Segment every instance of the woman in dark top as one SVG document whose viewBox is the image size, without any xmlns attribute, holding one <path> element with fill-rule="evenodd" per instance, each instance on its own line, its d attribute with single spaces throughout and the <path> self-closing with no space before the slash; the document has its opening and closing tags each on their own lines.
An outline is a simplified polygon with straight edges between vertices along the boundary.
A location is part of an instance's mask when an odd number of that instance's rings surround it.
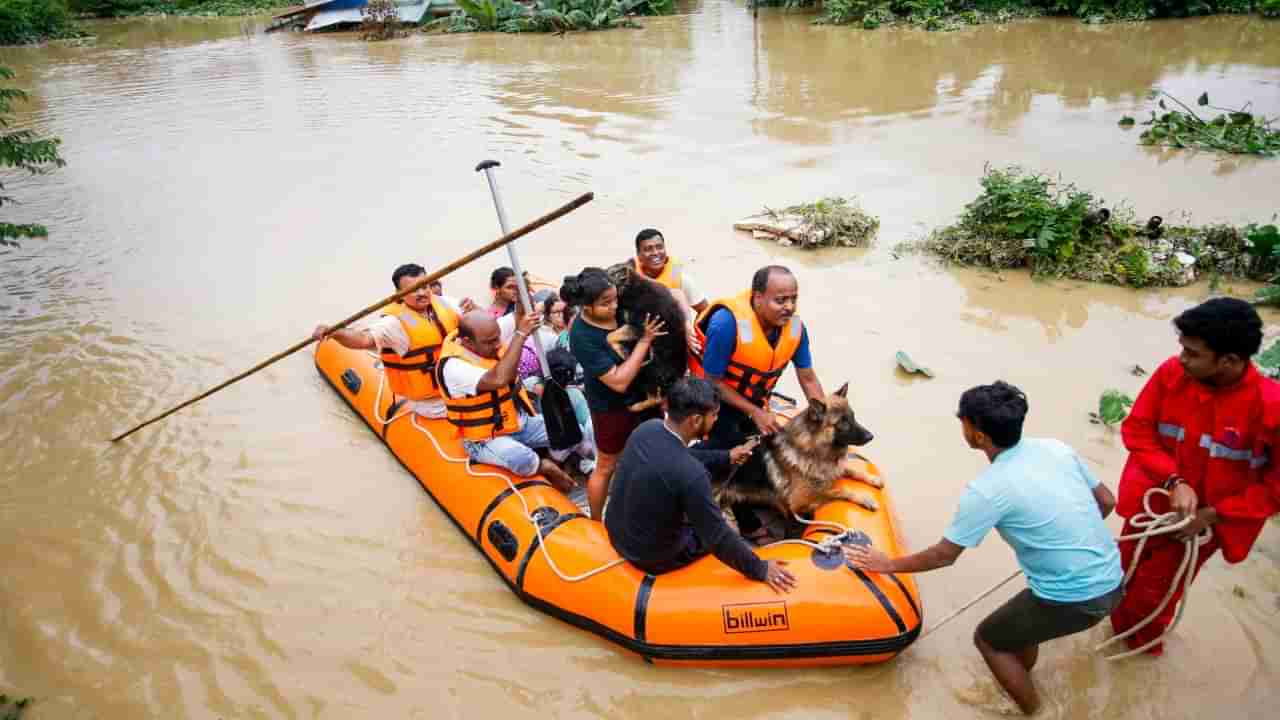
<svg viewBox="0 0 1280 720">
<path fill-rule="evenodd" d="M 647 320 L 644 333 L 629 356 L 624 359 L 617 355 L 607 342 L 607 335 L 617 328 L 617 291 L 602 268 L 588 267 L 576 276 L 566 277 L 559 293 L 566 303 L 580 307 L 582 312 L 574 321 L 569 331 L 570 350 L 585 373 L 584 391 L 591 413 L 597 448 L 597 464 L 588 482 L 587 491 L 592 518 L 600 519 L 615 465 L 628 437 L 637 425 L 655 414 L 632 414 L 628 408 L 626 392 L 636 376 L 655 339 L 664 334 L 661 319 L 654 318 Z"/>
</svg>

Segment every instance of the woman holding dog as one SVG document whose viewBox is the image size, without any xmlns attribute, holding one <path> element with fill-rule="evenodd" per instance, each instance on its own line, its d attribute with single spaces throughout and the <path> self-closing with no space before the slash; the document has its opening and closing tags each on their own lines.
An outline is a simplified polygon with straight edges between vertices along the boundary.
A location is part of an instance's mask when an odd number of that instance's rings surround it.
<svg viewBox="0 0 1280 720">
<path fill-rule="evenodd" d="M 643 334 L 633 351 L 625 360 L 614 352 L 608 341 L 608 334 L 617 329 L 618 292 L 603 269 L 589 266 L 577 275 L 565 277 L 560 293 L 565 303 L 582 308 L 569 330 L 570 350 L 585 374 L 584 389 L 591 415 L 597 449 L 597 464 L 588 481 L 587 492 L 592 519 L 601 519 L 614 468 L 630 434 L 643 421 L 661 415 L 657 411 L 635 414 L 629 410 L 626 392 L 638 373 L 655 339 L 666 334 L 661 319 L 653 318 L 646 320 Z"/>
</svg>

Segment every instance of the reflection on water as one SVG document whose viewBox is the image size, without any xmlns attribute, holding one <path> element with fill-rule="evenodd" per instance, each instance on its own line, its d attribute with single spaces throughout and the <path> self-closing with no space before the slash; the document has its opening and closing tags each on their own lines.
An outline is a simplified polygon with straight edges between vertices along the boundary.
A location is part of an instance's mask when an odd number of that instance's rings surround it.
<svg viewBox="0 0 1280 720">
<path fill-rule="evenodd" d="M 778 672 L 653 668 L 521 605 L 392 458 L 338 402 L 301 354 L 115 447 L 102 439 L 296 341 L 311 328 L 385 294 L 390 268 L 409 260 L 431 265 L 462 253 L 499 232 L 476 161 L 495 156 L 512 220 L 528 219 L 588 189 L 596 201 L 520 243 L 526 265 L 549 278 L 628 255 L 637 229 L 656 225 L 710 293 L 738 291 L 758 266 L 778 261 L 795 267 L 819 373 L 830 387 L 849 379 L 860 418 L 877 432 L 869 452 L 887 471 L 905 537 L 916 546 L 935 540 L 964 484 L 985 462 L 963 446 L 953 414 L 963 389 L 1002 376 L 1032 397 L 1031 432 L 1070 441 L 1113 484 L 1124 457 L 1117 435 L 1085 420 L 1102 388 L 1137 391 L 1132 364 L 1150 368 L 1176 349 L 1168 319 L 1208 291 L 1143 292 L 948 268 L 891 249 L 954 217 L 975 194 L 983 163 L 1020 163 L 1057 174 L 1143 213 L 1237 222 L 1271 216 L 1280 164 L 1146 149 L 1114 124 L 1119 114 L 1141 115 L 1150 86 L 1280 113 L 1280 48 L 1268 23 L 1245 17 L 1098 27 L 1054 20 L 942 33 L 811 27 L 809 14 L 762 11 L 757 24 L 740 4 L 707 0 L 636 30 L 556 36 L 430 35 L 371 45 L 348 35 L 260 34 L 263 19 L 95 22 L 95 41 L 0 50 L 33 98 L 16 119 L 63 138 L 68 167 L 48 176 L 4 178 L 22 204 L 5 208 L 7 221 L 47 223 L 52 236 L 0 252 L 0 519 L 12 539 L 2 547 L 0 683 L 39 698 L 31 717 L 645 717 L 654 716 L 983 718 L 1010 710 L 968 642 L 972 625 L 1000 596 L 883 667 Z M 1226 706 L 1267 717 L 1277 688 L 1278 533 L 1272 529 L 1246 564 L 1209 564 L 1167 658 L 1110 667 L 1088 652 L 1102 630 L 1046 647 L 1038 674 L 1050 717 L 1191 717 Z M 760 209 L 855 192 L 883 224 L 874 248 L 807 253 L 749 239 L 730 224 Z M 959 567 L 920 578 L 929 616 L 939 619 L 1012 569 L 1009 550 L 994 540 L 966 554 Z M 482 298 L 493 257 L 444 279 L 448 292 Z M 937 372 L 929 381 L 894 374 L 898 349 Z"/>
</svg>

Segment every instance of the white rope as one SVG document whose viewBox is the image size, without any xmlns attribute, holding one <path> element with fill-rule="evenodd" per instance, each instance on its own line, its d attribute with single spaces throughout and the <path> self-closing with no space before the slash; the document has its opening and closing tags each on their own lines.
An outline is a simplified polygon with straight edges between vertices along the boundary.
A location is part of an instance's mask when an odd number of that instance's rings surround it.
<svg viewBox="0 0 1280 720">
<path fill-rule="evenodd" d="M 539 540 L 539 546 L 548 565 L 556 575 L 566 582 L 579 582 L 625 562 L 621 557 L 611 562 L 576 576 L 568 576 L 561 571 L 551 558 L 541 531 L 541 526 L 533 517 L 527 501 L 507 475 L 495 472 L 476 471 L 472 469 L 470 458 L 455 458 L 448 455 L 429 431 L 418 424 L 415 416 L 410 420 L 413 427 L 426 436 L 432 443 L 440 457 L 448 462 L 457 463 L 464 463 L 467 473 L 475 477 L 498 477 L 505 481 L 512 492 L 520 501 L 525 512 L 526 519 L 533 525 Z M 385 370 L 379 365 L 379 385 L 373 409 L 374 417 L 384 426 L 413 412 L 410 404 L 406 402 L 406 408 L 387 420 L 381 418 L 380 408 L 385 382 Z M 367 353 L 377 359 L 376 353 Z"/>
<path fill-rule="evenodd" d="M 379 364 L 379 384 L 373 408 L 374 416 L 382 426 L 385 426 L 411 412 L 412 412 L 412 404 L 407 402 L 402 410 L 390 419 L 384 419 L 380 413 L 380 407 L 384 389 L 386 382 L 385 373 L 380 362 Z"/>
<path fill-rule="evenodd" d="M 1136 625 L 1096 646 L 1095 651 L 1101 652 L 1105 647 L 1131 636 L 1154 621 L 1164 610 L 1182 583 L 1183 596 L 1177 607 L 1173 620 L 1159 636 L 1137 648 L 1118 654 L 1105 657 L 1110 661 L 1126 658 L 1142 653 L 1162 641 L 1176 626 L 1180 620 L 1187 604 L 1187 593 L 1190 589 L 1198 562 L 1200 547 L 1210 541 L 1211 531 L 1205 527 L 1195 537 L 1183 538 L 1184 548 L 1183 557 L 1164 597 L 1154 611 Z M 1170 496 L 1170 492 L 1161 488 L 1150 488 L 1144 496 L 1143 501 L 1144 510 L 1129 519 L 1129 523 L 1141 531 L 1118 537 L 1118 541 L 1138 541 L 1131 563 L 1123 579 L 1122 587 L 1127 587 L 1137 567 L 1146 543 L 1150 538 L 1179 531 L 1194 520 L 1194 516 L 1181 517 L 1178 512 L 1155 513 L 1151 507 L 1151 499 L 1157 495 Z"/>
<path fill-rule="evenodd" d="M 816 526 L 834 529 L 837 533 L 817 543 L 802 539 L 786 539 L 770 543 L 761 547 L 772 547 L 784 545 L 802 545 L 825 553 L 837 546 L 843 545 L 843 540 L 852 535 L 852 529 L 838 522 L 821 520 L 807 521 L 797 515 L 793 514 L 793 518 L 798 522 L 806 526 Z"/>
<path fill-rule="evenodd" d="M 478 471 L 473 469 L 469 457 L 455 458 L 446 454 L 431 432 L 419 425 L 415 416 L 410 419 L 413 427 L 426 436 L 431 442 L 440 456 L 449 463 L 464 463 L 468 474 L 475 477 L 496 477 L 504 480 L 512 492 L 520 501 L 524 509 L 525 517 L 533 526 L 537 535 L 540 549 L 549 567 L 561 580 L 571 583 L 579 582 L 624 563 L 626 559 L 620 558 L 578 575 L 570 576 L 561 571 L 550 556 L 542 531 L 541 525 L 534 519 L 527 500 L 506 474 L 496 472 Z"/>
</svg>

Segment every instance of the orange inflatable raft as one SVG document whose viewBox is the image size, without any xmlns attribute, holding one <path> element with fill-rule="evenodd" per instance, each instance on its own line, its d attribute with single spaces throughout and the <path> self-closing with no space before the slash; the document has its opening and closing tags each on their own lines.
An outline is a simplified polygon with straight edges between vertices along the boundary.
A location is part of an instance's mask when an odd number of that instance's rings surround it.
<svg viewBox="0 0 1280 720">
<path fill-rule="evenodd" d="M 820 507 L 803 538 L 760 548 L 762 558 L 788 560 L 798 586 L 789 594 L 777 594 L 763 583 L 749 580 L 710 555 L 685 568 L 654 577 L 619 559 L 602 524 L 585 517 L 576 505 L 542 478 L 516 478 L 488 465 L 468 466 L 460 440 L 448 422 L 399 412 L 385 388 L 377 359 L 367 352 L 350 350 L 328 339 L 317 348 L 315 362 L 322 376 L 367 424 L 492 565 L 497 574 L 519 598 L 532 607 L 613 642 L 652 663 L 720 666 L 807 666 L 875 663 L 889 660 L 915 640 L 922 626 L 922 605 L 912 576 L 866 574 L 846 565 L 839 547 L 848 543 L 870 544 L 893 556 L 903 552 L 888 493 L 867 488 L 881 504 L 875 513 L 841 500 Z"/>
</svg>

